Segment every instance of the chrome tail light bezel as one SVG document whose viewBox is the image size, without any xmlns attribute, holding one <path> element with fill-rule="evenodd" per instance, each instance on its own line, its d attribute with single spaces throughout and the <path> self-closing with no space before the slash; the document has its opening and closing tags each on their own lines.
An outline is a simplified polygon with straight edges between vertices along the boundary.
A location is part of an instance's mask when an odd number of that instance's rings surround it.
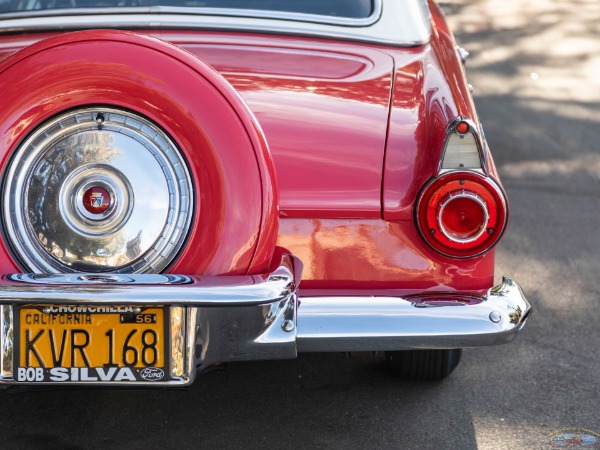
<svg viewBox="0 0 600 450">
<path fill-rule="evenodd" d="M 480 195 L 472 191 L 463 189 L 458 191 L 448 193 L 446 197 L 440 203 L 438 217 L 438 222 L 440 230 L 448 239 L 454 242 L 470 243 L 477 241 L 486 230 L 485 224 L 489 221 L 490 215 L 487 203 Z M 477 230 L 473 230 L 468 236 L 459 236 L 451 231 L 448 226 L 444 221 L 443 217 L 445 211 L 451 203 L 460 199 L 469 200 L 479 207 L 482 214 L 483 219 Z"/>
</svg>

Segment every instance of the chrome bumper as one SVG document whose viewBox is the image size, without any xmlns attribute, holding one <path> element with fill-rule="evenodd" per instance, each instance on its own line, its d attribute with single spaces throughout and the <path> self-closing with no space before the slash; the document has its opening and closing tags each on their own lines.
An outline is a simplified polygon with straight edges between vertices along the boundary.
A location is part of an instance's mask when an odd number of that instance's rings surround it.
<svg viewBox="0 0 600 450">
<path fill-rule="evenodd" d="M 484 297 L 475 297 L 439 294 L 408 298 L 372 297 L 308 297 L 297 301 L 297 287 L 301 269 L 301 262 L 292 256 L 284 256 L 278 268 L 263 276 L 197 277 L 170 275 L 7 275 L 0 284 L 0 386 L 31 384 L 18 382 L 13 377 L 15 306 L 24 304 L 79 305 L 142 305 L 159 304 L 170 306 L 171 361 L 168 381 L 135 382 L 139 387 L 182 386 L 192 383 L 197 373 L 217 362 L 294 358 L 298 352 L 333 351 L 371 351 L 428 348 L 451 348 L 499 344 L 509 342 L 523 326 L 530 312 L 530 307 L 517 284 L 508 278 Z M 112 386 L 131 385 L 131 382 L 109 382 Z"/>
<path fill-rule="evenodd" d="M 462 296 L 454 294 L 432 294 L 408 298 L 388 297 L 340 297 L 302 298 L 298 312 L 297 325 L 297 349 L 301 352 L 346 351 L 383 351 L 425 349 L 444 349 L 495 345 L 510 342 L 524 325 L 531 311 L 531 307 L 525 298 L 519 285 L 508 277 L 504 277 L 502 284 L 489 290 L 485 297 Z"/>
</svg>

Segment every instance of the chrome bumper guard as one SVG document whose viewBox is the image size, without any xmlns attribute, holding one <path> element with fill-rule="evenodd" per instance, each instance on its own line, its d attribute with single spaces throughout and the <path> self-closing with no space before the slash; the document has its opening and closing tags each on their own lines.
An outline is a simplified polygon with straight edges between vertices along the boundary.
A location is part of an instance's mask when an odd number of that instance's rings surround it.
<svg viewBox="0 0 600 450">
<path fill-rule="evenodd" d="M 418 299 L 389 297 L 307 297 L 298 302 L 297 289 L 302 265 L 296 257 L 285 255 L 278 267 L 269 274 L 256 276 L 198 277 L 171 275 L 88 275 L 82 274 L 46 275 L 17 274 L 4 276 L 0 284 L 0 386 L 36 384 L 16 381 L 13 374 L 14 354 L 14 307 L 27 304 L 80 306 L 85 305 L 167 305 L 170 309 L 170 373 L 167 381 L 137 381 L 134 385 L 153 387 L 184 386 L 192 383 L 197 373 L 216 363 L 234 361 L 295 358 L 298 352 L 333 351 L 371 351 L 428 348 L 450 348 L 498 344 L 510 341 L 523 326 L 530 311 L 530 307 L 517 284 L 508 278 L 499 286 L 490 290 L 487 296 L 468 301 L 448 301 L 445 294 L 423 296 Z M 131 385 L 131 382 L 109 382 L 110 386 Z M 47 382 L 43 385 L 63 385 L 71 383 Z"/>
</svg>

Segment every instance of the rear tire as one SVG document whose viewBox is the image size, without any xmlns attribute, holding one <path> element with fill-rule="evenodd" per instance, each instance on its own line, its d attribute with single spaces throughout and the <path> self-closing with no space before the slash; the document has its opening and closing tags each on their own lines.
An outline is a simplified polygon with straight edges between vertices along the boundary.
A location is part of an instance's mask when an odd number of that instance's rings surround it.
<svg viewBox="0 0 600 450">
<path fill-rule="evenodd" d="M 403 379 L 423 381 L 430 380 L 440 380 L 447 377 L 458 365 L 461 359 L 462 349 L 427 350 L 418 350 L 386 352 L 386 358 L 389 366 L 396 376 Z"/>
</svg>

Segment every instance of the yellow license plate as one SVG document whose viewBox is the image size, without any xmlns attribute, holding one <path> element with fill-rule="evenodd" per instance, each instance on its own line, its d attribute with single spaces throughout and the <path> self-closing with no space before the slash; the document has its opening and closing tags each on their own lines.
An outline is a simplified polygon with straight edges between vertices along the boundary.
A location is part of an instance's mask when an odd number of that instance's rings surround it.
<svg viewBox="0 0 600 450">
<path fill-rule="evenodd" d="M 21 382 L 113 382 L 166 381 L 168 370 L 168 335 L 167 328 L 168 310 L 163 307 L 99 306 L 26 305 L 18 307 L 15 350 L 15 380 Z"/>
</svg>

